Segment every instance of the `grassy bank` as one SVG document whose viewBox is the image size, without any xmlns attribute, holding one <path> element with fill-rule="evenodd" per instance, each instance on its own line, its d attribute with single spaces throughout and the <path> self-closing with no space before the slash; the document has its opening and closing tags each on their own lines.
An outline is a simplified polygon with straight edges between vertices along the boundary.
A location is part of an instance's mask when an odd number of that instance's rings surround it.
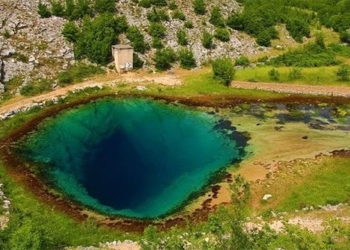
<svg viewBox="0 0 350 250">
<path fill-rule="evenodd" d="M 261 214 L 271 215 L 268 211 L 291 212 L 312 206 L 316 209 L 319 206 L 324 206 L 328 204 L 335 205 L 341 203 L 349 202 L 350 196 L 350 176 L 349 159 L 343 158 L 326 158 L 317 163 L 310 160 L 301 160 L 294 164 L 289 164 L 285 165 L 277 172 L 272 174 L 264 183 L 266 185 L 260 185 L 253 193 L 254 198 L 251 202 L 252 208 L 257 214 Z M 266 201 L 262 201 L 261 197 L 267 193 L 271 194 L 272 198 Z"/>
<path fill-rule="evenodd" d="M 338 81 L 335 73 L 338 69 L 338 66 L 323 67 L 307 68 L 300 68 L 300 78 L 295 79 L 291 79 L 290 75 L 293 70 L 293 67 L 280 67 L 276 68 L 269 66 L 260 66 L 262 67 L 246 68 L 237 70 L 235 76 L 235 80 L 239 81 L 262 82 L 277 82 L 295 84 L 318 85 L 344 86 L 350 86 L 350 81 Z M 277 70 L 279 74 L 279 80 L 271 79 L 268 72 L 273 69 Z"/>
<path fill-rule="evenodd" d="M 286 95 L 265 91 L 255 90 L 233 89 L 226 86 L 218 80 L 213 78 L 212 72 L 209 68 L 205 68 L 205 69 L 194 71 L 189 74 L 183 75 L 183 83 L 181 86 L 167 87 L 155 90 L 160 94 L 185 96 L 198 95 L 204 95 L 209 94 L 216 95 L 220 95 L 220 94 L 237 96 L 237 98 L 244 98 L 249 100 L 256 99 L 269 99 L 280 98 Z M 150 91 L 154 91 L 154 89 Z"/>
</svg>

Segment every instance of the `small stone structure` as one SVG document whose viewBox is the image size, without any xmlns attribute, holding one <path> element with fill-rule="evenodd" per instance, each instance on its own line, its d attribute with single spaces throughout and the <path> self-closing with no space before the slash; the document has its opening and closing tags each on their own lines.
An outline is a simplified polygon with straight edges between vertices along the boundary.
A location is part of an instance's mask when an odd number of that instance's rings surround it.
<svg viewBox="0 0 350 250">
<path fill-rule="evenodd" d="M 116 45 L 112 46 L 112 52 L 115 62 L 115 66 L 118 73 L 120 73 L 128 71 L 133 69 L 133 51 L 134 53 L 133 47 L 132 47 L 129 45 Z"/>
</svg>

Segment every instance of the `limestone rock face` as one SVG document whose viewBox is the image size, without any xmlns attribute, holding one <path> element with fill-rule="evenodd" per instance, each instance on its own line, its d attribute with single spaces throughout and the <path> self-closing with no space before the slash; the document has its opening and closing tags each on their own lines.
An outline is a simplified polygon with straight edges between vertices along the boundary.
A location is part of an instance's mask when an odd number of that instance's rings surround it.
<svg viewBox="0 0 350 250">
<path fill-rule="evenodd" d="M 23 78 L 24 83 L 36 78 L 45 78 L 57 74 L 58 71 L 62 69 L 63 65 L 69 63 L 74 58 L 73 54 L 72 45 L 65 41 L 61 33 L 65 20 L 57 17 L 41 19 L 37 12 L 39 0 L 2 0 L 0 7 L 0 57 L 4 62 L 4 73 L 3 82 L 5 83 L 14 78 L 19 77 Z M 48 3 L 48 1 L 42 1 L 42 3 Z"/>
<path fill-rule="evenodd" d="M 51 77 L 75 63 L 73 51 L 73 45 L 65 40 L 61 32 L 66 20 L 59 17 L 41 18 L 37 12 L 39 0 L 1 0 L 0 9 L 0 57 L 4 62 L 4 72 L 1 83 L 5 84 L 12 79 L 19 77 L 24 85 L 34 79 Z M 198 65 L 221 56 L 229 57 L 233 59 L 242 55 L 250 56 L 265 48 L 258 47 L 253 39 L 246 34 L 230 29 L 230 41 L 222 42 L 214 38 L 214 48 L 205 50 L 201 41 L 204 30 L 214 35 L 215 27 L 209 22 L 211 10 L 218 5 L 224 18 L 234 13 L 242 11 L 242 6 L 235 1 L 229 0 L 220 0 L 209 1 L 206 7 L 207 15 L 198 15 L 194 13 L 192 1 L 185 1 L 175 0 L 179 10 L 184 13 L 186 20 L 182 20 L 171 18 L 174 11 L 164 7 L 171 20 L 162 22 L 166 29 L 166 36 L 162 41 L 165 46 L 171 47 L 176 51 L 185 47 L 193 51 L 196 61 Z M 147 32 L 149 24 L 147 14 L 152 8 L 147 9 L 141 7 L 132 0 L 116 1 L 116 7 L 119 15 L 125 15 L 129 24 L 138 27 L 145 37 L 145 41 L 151 44 L 152 38 Z M 182 47 L 178 44 L 176 32 L 180 29 L 184 29 L 187 35 L 188 45 Z M 151 48 L 145 55 L 139 55 L 142 59 L 151 63 L 156 50 Z M 120 43 L 129 43 L 124 34 L 119 37 Z M 193 28 L 184 28 L 185 21 L 193 23 Z M 50 0 L 42 0 L 41 2 L 50 6 Z M 0 91 L 4 88 L 0 86 Z"/>
<path fill-rule="evenodd" d="M 210 49 L 205 49 L 201 41 L 204 30 L 214 35 L 215 31 L 215 27 L 209 22 L 211 10 L 218 5 L 222 14 L 225 19 L 233 13 L 239 13 L 243 9 L 236 1 L 228 0 L 219 0 L 209 1 L 206 7 L 207 11 L 207 15 L 197 15 L 194 13 L 192 1 L 185 1 L 175 0 L 179 10 L 185 14 L 186 20 L 173 19 L 171 15 L 173 11 L 166 8 L 170 21 L 163 21 L 162 23 L 166 28 L 166 36 L 163 40 L 164 45 L 172 48 L 176 51 L 185 47 L 178 44 L 176 33 L 180 29 L 184 29 L 186 33 L 188 42 L 187 48 L 192 50 L 195 58 L 198 65 L 211 59 L 223 56 L 229 57 L 233 59 L 243 55 L 247 56 L 252 55 L 265 48 L 260 48 L 251 37 L 241 32 L 236 31 L 229 28 L 231 34 L 229 42 L 222 42 L 214 38 L 214 48 Z M 118 1 L 117 8 L 126 16 L 129 24 L 138 27 L 143 34 L 146 42 L 151 43 L 152 39 L 147 32 L 149 22 L 146 14 L 153 9 L 146 9 L 139 6 L 131 0 Z M 146 58 L 151 58 L 156 50 L 152 49 L 146 53 Z M 193 23 L 193 28 L 189 29 L 184 27 L 186 21 Z"/>
</svg>

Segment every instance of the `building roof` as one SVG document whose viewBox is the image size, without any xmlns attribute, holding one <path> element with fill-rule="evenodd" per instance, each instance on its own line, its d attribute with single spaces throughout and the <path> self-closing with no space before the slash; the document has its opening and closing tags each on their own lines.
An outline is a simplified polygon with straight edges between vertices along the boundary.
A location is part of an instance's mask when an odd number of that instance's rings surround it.
<svg viewBox="0 0 350 250">
<path fill-rule="evenodd" d="M 133 49 L 133 47 L 129 45 L 113 45 L 112 48 L 115 49 Z"/>
</svg>

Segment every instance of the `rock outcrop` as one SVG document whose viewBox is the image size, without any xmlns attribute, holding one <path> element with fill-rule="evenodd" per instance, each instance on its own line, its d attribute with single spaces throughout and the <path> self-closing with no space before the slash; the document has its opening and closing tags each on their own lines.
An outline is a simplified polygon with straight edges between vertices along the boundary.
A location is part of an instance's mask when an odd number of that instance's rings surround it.
<svg viewBox="0 0 350 250">
<path fill-rule="evenodd" d="M 2 84 L 16 77 L 22 77 L 25 83 L 36 78 L 45 78 L 57 74 L 58 71 L 70 64 L 74 63 L 74 57 L 72 49 L 72 45 L 65 41 L 61 33 L 62 27 L 66 21 L 62 18 L 54 17 L 42 19 L 37 12 L 38 1 L 34 0 L 2 0 L 0 7 L 0 57 L 3 61 L 3 65 Z"/>
<path fill-rule="evenodd" d="M 4 83 L 16 77 L 21 78 L 21 82 L 25 84 L 36 78 L 47 78 L 55 75 L 60 71 L 75 63 L 72 45 L 66 41 L 61 33 L 62 28 L 66 20 L 60 17 L 40 18 L 38 11 L 39 0 L 2 0 L 0 7 L 0 58 L 3 62 L 0 86 L 0 92 L 4 91 Z M 254 39 L 243 33 L 230 29 L 230 41 L 224 42 L 214 39 L 215 46 L 211 49 L 205 49 L 201 41 L 204 30 L 214 35 L 215 27 L 209 22 L 211 10 L 217 5 L 225 19 L 231 14 L 242 10 L 242 6 L 235 1 L 229 0 L 212 1 L 206 7 L 207 15 L 195 15 L 193 8 L 192 1 L 185 1 L 175 0 L 179 10 L 184 13 L 186 20 L 172 18 L 173 10 L 163 7 L 171 19 L 162 22 L 166 29 L 166 35 L 163 41 L 164 45 L 178 50 L 184 47 L 178 44 L 176 32 L 180 29 L 186 30 L 188 43 L 186 47 L 192 50 L 198 65 L 221 56 L 235 58 L 242 55 L 252 55 L 265 48 L 257 46 Z M 123 0 L 116 3 L 118 14 L 125 15 L 129 25 L 137 26 L 144 35 L 146 41 L 151 45 L 152 37 L 146 32 L 150 23 L 147 19 L 147 14 L 153 8 L 143 8 L 132 0 Z M 152 63 L 152 59 L 156 50 L 152 49 L 140 56 L 144 60 Z M 119 38 L 121 43 L 131 43 L 122 34 Z M 193 28 L 184 28 L 185 22 L 193 23 Z M 41 2 L 50 6 L 50 0 L 42 0 Z"/>
</svg>

